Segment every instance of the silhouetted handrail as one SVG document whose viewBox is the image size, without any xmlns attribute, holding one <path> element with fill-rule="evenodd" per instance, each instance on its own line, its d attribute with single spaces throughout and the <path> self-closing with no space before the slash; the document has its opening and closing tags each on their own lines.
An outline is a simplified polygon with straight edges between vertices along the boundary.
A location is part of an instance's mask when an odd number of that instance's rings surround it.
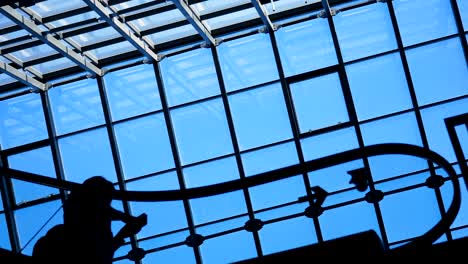
<svg viewBox="0 0 468 264">
<path fill-rule="evenodd" d="M 446 171 L 453 184 L 453 196 L 451 204 L 445 214 L 441 217 L 440 221 L 424 234 L 399 248 L 406 248 L 422 246 L 431 246 L 449 228 L 455 219 L 460 208 L 461 201 L 460 186 L 456 172 L 447 160 L 437 153 L 419 146 L 409 144 L 393 143 L 387 143 L 368 146 L 339 153 L 298 164 L 271 171 L 250 176 L 245 178 L 212 185 L 182 190 L 156 191 L 127 191 L 117 190 L 113 197 L 118 200 L 155 202 L 156 201 L 169 201 L 198 198 L 226 193 L 272 182 L 309 172 L 333 166 L 355 160 L 380 155 L 400 154 L 413 156 L 426 159 L 437 164 Z M 27 181 L 58 188 L 70 190 L 79 186 L 80 184 L 68 181 L 60 180 L 31 173 L 5 168 L 0 168 L 1 174 L 17 179 Z"/>
</svg>

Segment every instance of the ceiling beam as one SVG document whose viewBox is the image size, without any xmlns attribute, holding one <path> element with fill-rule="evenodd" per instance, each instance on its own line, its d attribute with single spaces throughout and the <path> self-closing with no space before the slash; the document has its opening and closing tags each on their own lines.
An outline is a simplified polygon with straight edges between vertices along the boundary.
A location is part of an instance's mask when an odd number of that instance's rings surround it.
<svg viewBox="0 0 468 264">
<path fill-rule="evenodd" d="M 205 26 L 199 18 L 193 11 L 187 3 L 183 0 L 172 0 L 172 1 L 176 6 L 179 10 L 185 17 L 206 42 L 206 44 L 215 46 L 219 44 L 217 40 L 213 37 L 211 33 Z"/>
<path fill-rule="evenodd" d="M 26 17 L 22 15 L 13 8 L 9 6 L 2 6 L 0 9 L 0 13 L 4 15 L 13 21 L 25 30 L 55 50 L 75 63 L 80 67 L 85 70 L 91 73 L 99 76 L 103 76 L 103 71 L 85 58 L 81 55 L 77 53 L 50 34 L 49 34 L 38 27 L 35 22 Z"/>
<path fill-rule="evenodd" d="M 0 70 L 11 77 L 19 81 L 27 86 L 35 88 L 42 91 L 46 91 L 48 88 L 48 84 L 43 83 L 26 74 L 26 73 L 15 68 L 4 62 L 0 61 Z"/>
<path fill-rule="evenodd" d="M 104 20 L 111 26 L 128 41 L 144 55 L 150 59 L 154 59 L 156 61 L 161 61 L 161 56 L 155 53 L 145 41 L 135 35 L 128 27 L 125 22 L 121 22 L 117 16 L 103 5 L 100 1 L 96 0 L 83 0 L 90 8 L 100 15 L 100 17 Z"/>
<path fill-rule="evenodd" d="M 268 31 L 275 31 L 277 30 L 277 26 L 274 24 L 273 24 L 268 15 L 268 13 L 265 7 L 261 4 L 259 0 L 251 0 L 252 4 L 255 8 L 260 17 L 263 22 L 263 24 L 267 27 Z"/>
</svg>

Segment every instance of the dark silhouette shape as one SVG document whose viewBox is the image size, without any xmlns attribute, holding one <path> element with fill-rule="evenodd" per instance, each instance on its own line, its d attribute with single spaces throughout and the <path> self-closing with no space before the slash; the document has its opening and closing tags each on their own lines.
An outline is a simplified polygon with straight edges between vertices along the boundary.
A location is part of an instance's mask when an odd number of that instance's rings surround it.
<svg viewBox="0 0 468 264">
<path fill-rule="evenodd" d="M 125 238 L 129 237 L 139 232 L 143 226 L 147 225 L 147 214 L 142 214 L 137 217 L 127 215 L 124 213 L 113 208 L 111 205 L 113 194 L 115 190 L 111 182 L 100 176 L 94 176 L 84 181 L 82 185 L 78 188 L 73 190 L 64 204 L 64 224 L 57 225 L 50 229 L 46 235 L 39 239 L 34 248 L 32 256 L 42 263 L 81 263 L 108 264 L 112 263 L 114 252 L 125 243 Z M 117 220 L 126 223 L 114 237 L 111 228 L 111 222 Z"/>
</svg>

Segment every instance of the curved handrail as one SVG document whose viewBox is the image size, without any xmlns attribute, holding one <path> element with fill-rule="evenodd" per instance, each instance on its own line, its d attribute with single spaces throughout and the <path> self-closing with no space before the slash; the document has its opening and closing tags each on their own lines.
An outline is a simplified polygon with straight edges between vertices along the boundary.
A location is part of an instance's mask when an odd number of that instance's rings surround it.
<svg viewBox="0 0 468 264">
<path fill-rule="evenodd" d="M 354 149 L 309 161 L 303 164 L 290 166 L 240 179 L 212 185 L 181 190 L 157 191 L 125 191 L 117 190 L 114 195 L 114 199 L 133 201 L 168 201 L 198 198 L 230 192 L 263 184 L 291 177 L 300 174 L 329 167 L 354 160 L 378 155 L 401 154 L 414 156 L 426 159 L 439 165 L 446 171 L 453 184 L 453 196 L 452 201 L 448 209 L 438 222 L 429 231 L 398 248 L 407 248 L 432 245 L 448 229 L 455 219 L 460 208 L 461 201 L 460 186 L 456 172 L 448 161 L 436 152 L 415 145 L 398 143 L 387 143 L 368 146 L 358 149 Z M 59 180 L 34 174 L 5 168 L 1 168 L 1 172 L 13 178 L 32 181 L 36 183 L 69 190 L 79 187 L 80 184 L 68 181 Z"/>
</svg>

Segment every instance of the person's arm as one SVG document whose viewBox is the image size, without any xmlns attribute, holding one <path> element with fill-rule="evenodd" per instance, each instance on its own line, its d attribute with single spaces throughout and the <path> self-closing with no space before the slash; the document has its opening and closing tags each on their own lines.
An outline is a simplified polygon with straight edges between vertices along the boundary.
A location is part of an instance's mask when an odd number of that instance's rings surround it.
<svg viewBox="0 0 468 264">
<path fill-rule="evenodd" d="M 138 216 L 139 217 L 128 216 L 122 213 L 123 214 L 116 214 L 116 216 L 120 217 L 124 217 L 117 220 L 123 220 L 126 223 L 119 231 L 114 237 L 114 251 L 118 249 L 120 247 L 125 243 L 125 238 L 129 237 L 138 233 L 142 228 L 144 226 L 147 224 L 147 215 L 144 213 Z M 121 212 L 116 210 L 116 212 Z"/>
<path fill-rule="evenodd" d="M 121 221 L 125 223 L 131 222 L 131 221 L 135 219 L 136 218 L 132 216 L 124 213 L 124 212 L 118 210 L 112 207 L 110 207 L 110 212 L 111 220 L 116 221 Z"/>
</svg>

